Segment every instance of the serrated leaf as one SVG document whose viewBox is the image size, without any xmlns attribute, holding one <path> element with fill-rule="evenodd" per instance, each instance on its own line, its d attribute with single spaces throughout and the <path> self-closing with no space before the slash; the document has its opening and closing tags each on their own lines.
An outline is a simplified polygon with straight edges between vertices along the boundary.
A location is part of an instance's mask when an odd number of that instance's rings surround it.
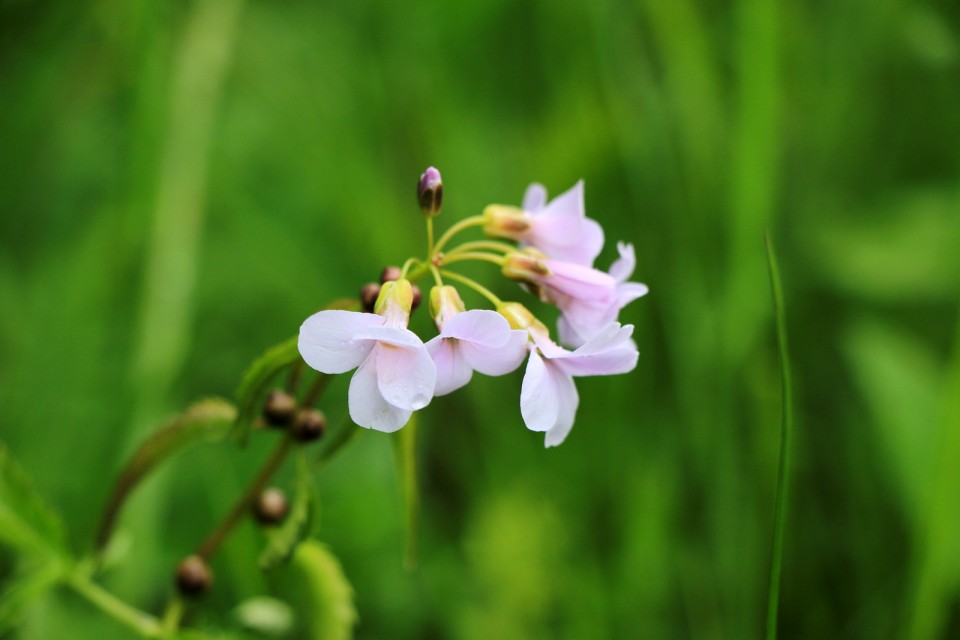
<svg viewBox="0 0 960 640">
<path fill-rule="evenodd" d="M 57 561 L 43 563 L 38 567 L 15 577 L 7 590 L 0 594 L 0 637 L 15 628 L 30 606 L 46 594 L 61 581 L 64 575 L 63 565 Z"/>
<path fill-rule="evenodd" d="M 70 556 L 65 529 L 59 517 L 43 500 L 36 491 L 26 473 L 15 461 L 4 444 L 0 441 L 0 541 L 24 554 L 42 557 L 55 557 L 66 558 Z"/>
<path fill-rule="evenodd" d="M 312 478 L 305 448 L 298 450 L 297 465 L 297 476 L 295 494 L 289 514 L 279 527 L 268 531 L 268 542 L 259 559 L 261 569 L 268 571 L 288 562 L 295 552 L 298 545 L 309 535 L 313 520 L 314 508 L 314 496 Z"/>
<path fill-rule="evenodd" d="M 253 422 L 259 413 L 261 402 L 270 384 L 281 371 L 296 362 L 300 357 L 298 349 L 298 337 L 295 336 L 269 349 L 248 367 L 242 378 L 236 394 L 239 410 L 235 423 L 235 435 L 241 444 L 246 444 Z M 343 310 L 355 310 L 359 308 L 359 304 L 356 300 L 342 299 L 329 304 L 324 310 L 338 309 Z"/>
<path fill-rule="evenodd" d="M 295 576 L 298 611 L 303 619 L 302 637 L 317 640 L 346 640 L 352 637 L 352 630 L 358 618 L 353 599 L 353 590 L 336 558 L 325 545 L 311 539 L 303 542 L 296 551 L 291 567 Z"/>
<path fill-rule="evenodd" d="M 97 548 L 102 549 L 109 540 L 119 510 L 129 494 L 157 465 L 187 445 L 203 440 L 221 439 L 227 434 L 237 415 L 236 408 L 228 401 L 218 398 L 210 398 L 198 402 L 148 437 L 134 453 L 123 469 L 114 485 L 113 491 L 104 511 L 97 539 Z"/>
</svg>

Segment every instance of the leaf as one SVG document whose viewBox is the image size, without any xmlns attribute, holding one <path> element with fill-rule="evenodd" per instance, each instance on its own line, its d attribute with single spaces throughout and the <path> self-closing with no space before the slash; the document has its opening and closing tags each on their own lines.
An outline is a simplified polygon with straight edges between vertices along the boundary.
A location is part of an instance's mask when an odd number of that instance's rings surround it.
<svg viewBox="0 0 960 640">
<path fill-rule="evenodd" d="M 300 358 L 298 347 L 298 335 L 271 348 L 251 364 L 244 374 L 236 394 L 239 411 L 235 424 L 235 434 L 240 444 L 246 444 L 252 425 L 258 414 L 263 397 L 274 378 L 285 368 L 291 365 Z M 359 309 L 359 302 L 351 299 L 338 299 L 323 309 L 355 310 Z"/>
<path fill-rule="evenodd" d="M 0 637 L 15 628 L 31 605 L 41 598 L 60 582 L 64 575 L 64 569 L 62 563 L 55 562 L 45 562 L 35 569 L 17 576 L 7 590 L 0 595 Z"/>
<path fill-rule="evenodd" d="M 148 437 L 134 453 L 119 475 L 102 517 L 97 539 L 97 549 L 103 550 L 110 538 L 115 521 L 127 497 L 157 465 L 184 447 L 202 439 L 213 440 L 223 438 L 228 432 L 236 416 L 236 408 L 228 401 L 218 398 L 211 398 L 197 402 L 186 411 Z"/>
<path fill-rule="evenodd" d="M 35 490 L 30 480 L 24 471 L 15 461 L 4 444 L 0 441 L 0 542 L 5 544 L 25 554 L 43 557 L 58 557 L 66 560 L 70 555 L 66 533 L 59 516 L 46 504 Z"/>
<path fill-rule="evenodd" d="M 299 448 L 297 462 L 297 478 L 296 491 L 290 512 L 280 527 L 268 531 L 268 542 L 259 559 L 259 566 L 265 571 L 270 571 L 289 561 L 298 546 L 309 534 L 313 520 L 314 508 L 314 496 L 312 478 L 305 448 Z"/>
<path fill-rule="evenodd" d="M 319 640 L 345 640 L 352 637 L 352 629 L 358 619 L 353 598 L 353 590 L 336 558 L 325 545 L 311 539 L 303 542 L 298 548 L 291 565 L 295 600 L 299 612 L 302 616 L 304 627 L 301 637 Z"/>
<path fill-rule="evenodd" d="M 275 598 L 263 596 L 258 596 L 247 599 L 237 606 L 233 613 L 238 622 L 245 628 L 255 631 L 263 635 L 274 637 L 288 636 L 294 625 L 294 615 L 292 609 L 287 603 Z"/>
</svg>

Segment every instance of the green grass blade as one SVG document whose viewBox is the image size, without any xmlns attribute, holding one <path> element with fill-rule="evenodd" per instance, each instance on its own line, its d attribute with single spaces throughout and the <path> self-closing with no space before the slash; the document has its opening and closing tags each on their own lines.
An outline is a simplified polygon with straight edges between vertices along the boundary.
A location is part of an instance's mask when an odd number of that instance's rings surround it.
<svg viewBox="0 0 960 640">
<path fill-rule="evenodd" d="M 784 535 L 789 476 L 789 458 L 793 416 L 793 406 L 791 372 L 787 340 L 785 316 L 781 282 L 774 248 L 770 236 L 765 237 L 779 353 L 781 376 L 782 399 L 781 404 L 781 436 L 779 454 L 776 496 L 776 508 L 768 596 L 766 635 L 767 640 L 774 640 L 777 636 L 777 624 Z"/>
</svg>

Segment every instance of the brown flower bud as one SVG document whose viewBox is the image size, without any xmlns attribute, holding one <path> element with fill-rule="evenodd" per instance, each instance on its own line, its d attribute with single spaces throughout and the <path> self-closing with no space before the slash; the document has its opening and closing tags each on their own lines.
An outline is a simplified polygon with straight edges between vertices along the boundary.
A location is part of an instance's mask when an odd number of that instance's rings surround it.
<svg viewBox="0 0 960 640">
<path fill-rule="evenodd" d="M 284 493 L 280 489 L 274 488 L 268 488 L 259 495 L 254 506 L 254 514 L 256 518 L 261 524 L 268 525 L 274 525 L 280 523 L 286 515 L 288 510 L 288 502 Z"/>
<path fill-rule="evenodd" d="M 301 442 L 310 442 L 318 439 L 325 433 L 327 425 L 327 419 L 323 412 L 316 409 L 303 409 L 298 413 L 293 425 L 293 433 L 297 440 Z"/>
<path fill-rule="evenodd" d="M 381 285 L 377 283 L 368 283 L 361 288 L 360 295 L 360 300 L 363 311 L 370 313 L 372 313 L 377 299 L 380 293 Z"/>
<path fill-rule="evenodd" d="M 420 289 L 417 285 L 412 285 L 412 294 L 411 313 L 419 307 L 422 302 L 422 293 Z"/>
<path fill-rule="evenodd" d="M 386 266 L 382 271 L 380 277 L 380 283 L 383 284 L 390 281 L 394 281 L 399 279 L 401 274 L 401 269 L 396 266 Z"/>
<path fill-rule="evenodd" d="M 213 582 L 213 575 L 204 559 L 197 555 L 191 555 L 184 559 L 179 565 L 176 572 L 176 585 L 181 594 L 188 596 L 194 596 L 202 594 L 210 588 Z"/>
<path fill-rule="evenodd" d="M 270 425 L 276 427 L 286 427 L 292 422 L 296 413 L 297 406 L 296 399 L 291 395 L 280 389 L 275 389 L 269 393 L 264 404 L 263 415 L 265 421 Z"/>
</svg>

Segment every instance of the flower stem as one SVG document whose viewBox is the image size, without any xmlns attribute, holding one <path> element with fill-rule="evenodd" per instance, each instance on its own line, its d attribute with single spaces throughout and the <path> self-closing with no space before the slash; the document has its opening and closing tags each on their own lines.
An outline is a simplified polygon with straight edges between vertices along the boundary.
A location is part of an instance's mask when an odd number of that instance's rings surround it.
<svg viewBox="0 0 960 640">
<path fill-rule="evenodd" d="M 440 252 L 450 239 L 463 230 L 475 226 L 479 226 L 485 223 L 485 218 L 481 215 L 477 215 L 466 218 L 453 225 L 442 235 L 433 248 L 429 255 L 431 257 Z"/>
<path fill-rule="evenodd" d="M 313 407 L 326 389 L 333 376 L 329 374 L 320 373 L 312 384 L 304 398 L 302 405 L 306 407 Z"/>
<path fill-rule="evenodd" d="M 161 633 L 161 625 L 157 618 L 126 603 L 90 580 L 87 576 L 80 573 L 76 573 L 69 578 L 68 583 L 73 590 L 116 620 L 132 629 L 144 637 L 159 637 Z"/>
<path fill-rule="evenodd" d="M 444 277 L 463 283 L 476 291 L 489 300 L 495 306 L 501 305 L 502 301 L 488 289 L 470 278 L 447 270 L 439 270 Z"/>
<path fill-rule="evenodd" d="M 505 262 L 505 257 L 481 252 L 464 251 L 451 254 L 443 259 L 443 264 L 450 264 L 463 261 L 472 260 L 483 261 L 490 262 L 502 267 Z"/>
<path fill-rule="evenodd" d="M 430 269 L 435 281 L 436 286 L 440 287 L 444 285 L 443 284 L 440 272 L 436 265 L 430 262 Z"/>
<path fill-rule="evenodd" d="M 402 279 L 407 277 L 408 272 L 415 262 L 416 263 L 420 261 L 415 258 L 411 257 L 406 260 L 401 270 L 400 278 Z"/>
<path fill-rule="evenodd" d="M 294 441 L 291 435 L 286 435 L 265 463 L 246 490 L 234 504 L 231 510 L 214 530 L 208 536 L 198 548 L 197 553 L 203 560 L 208 560 L 229 535 L 234 527 L 247 513 L 270 479 L 283 463 Z"/>
<path fill-rule="evenodd" d="M 427 253 L 428 257 L 433 255 L 434 251 L 434 230 L 433 219 L 434 218 L 430 217 L 426 219 L 427 232 L 428 246 L 428 251 Z"/>
<path fill-rule="evenodd" d="M 486 241 L 470 241 L 457 246 L 449 251 L 445 257 L 449 257 L 462 252 L 476 250 L 476 249 L 483 250 L 497 251 L 507 253 L 509 253 L 517 250 L 517 247 L 505 242 L 488 240 Z"/>
<path fill-rule="evenodd" d="M 161 627 L 161 633 L 163 638 L 173 638 L 179 628 L 183 613 L 184 607 L 184 601 L 179 597 L 174 597 L 169 602 L 160 623 Z"/>
</svg>

